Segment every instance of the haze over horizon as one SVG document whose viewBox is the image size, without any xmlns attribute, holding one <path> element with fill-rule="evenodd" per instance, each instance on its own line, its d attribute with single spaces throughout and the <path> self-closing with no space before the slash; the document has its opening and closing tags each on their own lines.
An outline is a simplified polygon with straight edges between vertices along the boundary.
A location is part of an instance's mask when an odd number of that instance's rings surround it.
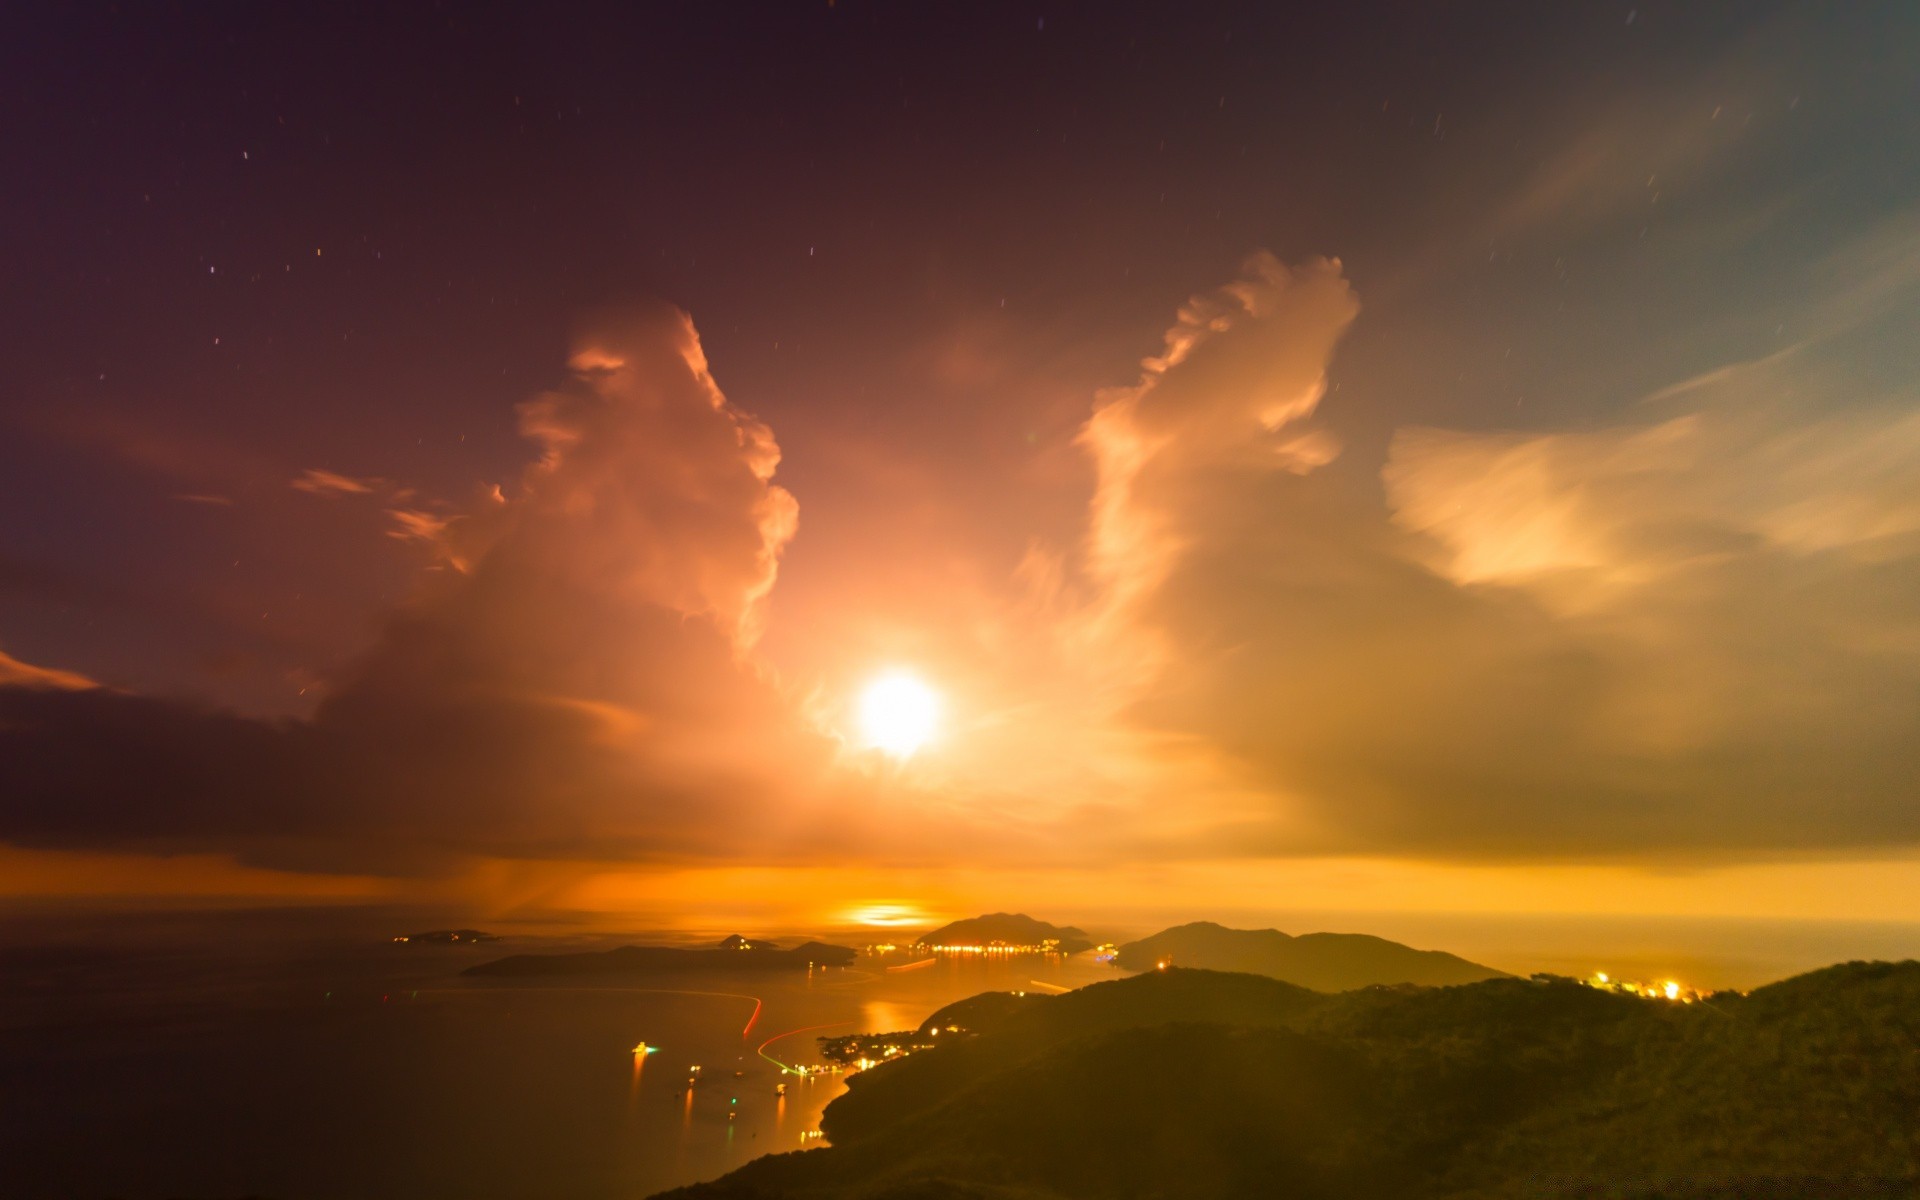
<svg viewBox="0 0 1920 1200">
<path fill-rule="evenodd" d="M 972 14 L 839 3 L 768 10 L 394 12 L 379 25 L 274 11 L 52 10 L 4 17 L 16 182 L 1 193 L 10 349 L 0 371 L 0 906 L 401 906 L 590 928 L 891 929 L 1009 907 L 1060 922 L 1276 924 L 1288 913 L 1470 954 L 1701 954 L 1711 921 L 1833 923 L 1727 949 L 1748 973 L 1899 946 L 1920 913 L 1920 394 L 1920 157 L 1914 154 L 1916 11 L 1895 5 L 1651 4 L 1305 13 L 998 6 Z"/>
</svg>

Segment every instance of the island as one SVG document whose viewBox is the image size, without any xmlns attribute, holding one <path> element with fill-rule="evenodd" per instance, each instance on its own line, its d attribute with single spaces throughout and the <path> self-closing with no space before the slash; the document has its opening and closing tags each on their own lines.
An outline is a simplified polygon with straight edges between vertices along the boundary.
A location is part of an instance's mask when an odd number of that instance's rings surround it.
<svg viewBox="0 0 1920 1200">
<path fill-rule="evenodd" d="M 1273 929 L 1241 930 L 1203 921 L 1178 926 L 1118 948 L 1114 964 L 1134 973 L 1177 966 L 1257 974 L 1326 993 L 1379 985 L 1451 986 L 1505 977 L 1505 973 L 1443 951 L 1417 949 L 1373 935 L 1316 933 L 1293 936 Z"/>
<path fill-rule="evenodd" d="M 442 929 L 393 936 L 391 940 L 394 944 L 423 945 L 463 945 L 499 941 L 500 936 L 474 929 Z"/>
<path fill-rule="evenodd" d="M 604 951 L 515 955 L 470 967 L 462 974 L 474 976 L 529 977 L 638 974 L 677 969 L 744 971 L 804 971 L 814 967 L 845 966 L 859 956 L 855 949 L 813 941 L 782 950 L 777 943 L 733 935 L 712 947 L 623 946 Z"/>
<path fill-rule="evenodd" d="M 957 921 L 923 935 L 915 943 L 917 947 L 938 952 L 961 953 L 1046 953 L 1073 954 L 1092 948 L 1093 944 L 1082 930 L 1068 926 L 1056 926 L 1021 913 L 1001 912 Z"/>
</svg>

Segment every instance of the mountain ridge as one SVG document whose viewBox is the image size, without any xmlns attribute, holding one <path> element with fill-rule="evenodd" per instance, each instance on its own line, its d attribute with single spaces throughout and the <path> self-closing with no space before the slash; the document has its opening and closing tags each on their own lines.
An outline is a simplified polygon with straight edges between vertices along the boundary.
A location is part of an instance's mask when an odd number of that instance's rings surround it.
<svg viewBox="0 0 1920 1200">
<path fill-rule="evenodd" d="M 1450 986 L 1507 977 L 1505 973 L 1443 951 L 1418 949 L 1373 935 L 1329 932 L 1290 935 L 1274 929 L 1239 930 L 1205 920 L 1169 928 L 1149 937 L 1119 946 L 1115 965 L 1136 972 L 1156 969 L 1163 964 L 1264 975 L 1321 991 L 1335 992 L 1376 985 Z"/>
</svg>

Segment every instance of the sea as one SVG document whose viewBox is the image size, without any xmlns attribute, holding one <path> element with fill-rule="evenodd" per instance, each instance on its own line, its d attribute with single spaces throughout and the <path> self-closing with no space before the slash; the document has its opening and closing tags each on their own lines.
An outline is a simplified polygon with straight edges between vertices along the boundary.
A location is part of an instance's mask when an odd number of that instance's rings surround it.
<svg viewBox="0 0 1920 1200">
<path fill-rule="evenodd" d="M 1062 990 L 1116 974 L 1087 958 L 885 955 L 809 972 L 684 971 L 614 979 L 499 980 L 462 975 L 465 967 L 507 954 L 707 941 L 684 932 L 524 935 L 478 945 L 395 944 L 393 922 L 296 911 L 69 918 L 45 913 L 0 922 L 0 1197 L 281 1198 L 592 1200 L 636 1197 L 721 1175 L 760 1155 L 816 1147 L 822 1109 L 846 1089 L 845 1074 L 792 1074 L 783 1068 L 822 1065 L 817 1038 L 914 1028 L 943 1004 L 988 990 Z"/>
</svg>

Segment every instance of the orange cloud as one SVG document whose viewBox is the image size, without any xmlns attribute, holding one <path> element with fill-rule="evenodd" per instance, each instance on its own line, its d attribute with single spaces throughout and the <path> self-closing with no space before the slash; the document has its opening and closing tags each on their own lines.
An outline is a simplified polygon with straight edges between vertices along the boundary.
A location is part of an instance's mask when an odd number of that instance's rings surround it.
<svg viewBox="0 0 1920 1200">
<path fill-rule="evenodd" d="M 449 518 L 416 509 L 389 508 L 386 514 L 394 520 L 394 528 L 388 531 L 388 536 L 401 541 L 418 541 L 437 545 L 444 539 L 449 523 Z"/>
<path fill-rule="evenodd" d="M 1791 354 L 1707 376 L 1651 399 L 1638 424 L 1561 434 L 1401 429 L 1381 468 L 1385 507 L 1335 473 L 1273 451 L 1313 413 L 1334 343 L 1356 310 L 1331 264 L 1292 274 L 1257 261 L 1250 281 L 1188 306 L 1140 386 L 1102 399 L 1083 436 L 1101 471 L 1091 515 L 1089 649 L 1106 663 L 1132 664 L 1119 721 L 1156 749 L 1165 793 L 1202 797 L 1194 844 L 1216 853 L 1373 851 L 1482 857 L 1644 855 L 1676 850 L 1768 856 L 1793 848 L 1902 845 L 1920 838 L 1905 784 L 1920 768 L 1920 678 L 1920 619 L 1911 602 L 1920 518 L 1909 483 L 1920 471 L 1920 423 L 1902 406 L 1835 396 L 1832 377 Z"/>
<path fill-rule="evenodd" d="M 289 484 L 293 489 L 316 495 L 361 495 L 370 494 L 383 485 L 383 481 L 370 478 L 364 479 L 347 476 L 323 469 L 309 468 Z"/>
<path fill-rule="evenodd" d="M 45 846 L 183 844 L 306 869 L 439 873 L 476 861 L 938 865 L 984 854 L 1011 866 L 1317 856 L 1478 859 L 1773 855 L 1804 846 L 1884 847 L 1920 838 L 1904 783 L 1919 771 L 1912 577 L 1918 426 L 1895 406 L 1787 404 L 1815 387 L 1790 357 L 1697 381 L 1649 401 L 1634 423 L 1565 433 L 1403 428 L 1379 460 L 1342 448 L 1326 378 L 1359 306 L 1336 261 L 1289 268 L 1261 254 L 1235 282 L 1189 301 L 1134 385 L 1099 394 L 1077 440 L 1096 470 L 1079 548 L 1034 540 L 998 573 L 903 525 L 882 572 L 849 552 L 833 562 L 837 624 L 805 627 L 814 669 L 785 679 L 759 656 L 775 586 L 799 522 L 772 432 L 721 394 L 686 315 L 659 308 L 613 318 L 581 340 L 565 382 L 520 409 L 534 458 L 516 482 L 444 511 L 382 491 L 402 529 L 462 571 L 431 573 L 306 722 L 271 723 L 97 689 L 0 687 L 0 747 L 26 795 L 0 811 L 0 835 Z M 841 736 L 862 672 L 910 665 L 942 691 L 946 728 L 910 765 L 882 764 Z"/>
<path fill-rule="evenodd" d="M 99 687 L 94 681 L 79 673 L 53 668 L 41 667 L 21 661 L 0 650 L 0 688 L 6 686 L 37 689 L 81 690 Z"/>
<path fill-rule="evenodd" d="M 789 805 L 830 762 L 832 748 L 747 658 L 797 514 L 793 498 L 771 481 L 780 453 L 767 427 L 730 406 L 713 381 L 689 319 L 665 308 L 620 314 L 584 341 L 569 382 L 523 406 L 522 427 L 539 452 L 510 500 L 495 492 L 464 515 L 395 508 L 404 535 L 432 543 L 466 572 L 429 579 L 306 722 L 268 723 L 143 697 L 76 693 L 57 705 L 22 687 L 0 688 L 0 740 L 27 798 L 0 811 L 0 833 L 34 844 L 136 843 L 157 837 L 240 851 L 253 861 L 412 870 L 473 852 L 513 852 L 536 858 L 607 852 L 631 858 L 718 854 L 744 840 L 774 837 L 800 814 Z M 295 484 L 320 494 L 369 495 L 386 485 L 313 470 Z M 57 676 L 10 666 L 6 683 L 43 685 Z"/>
</svg>

